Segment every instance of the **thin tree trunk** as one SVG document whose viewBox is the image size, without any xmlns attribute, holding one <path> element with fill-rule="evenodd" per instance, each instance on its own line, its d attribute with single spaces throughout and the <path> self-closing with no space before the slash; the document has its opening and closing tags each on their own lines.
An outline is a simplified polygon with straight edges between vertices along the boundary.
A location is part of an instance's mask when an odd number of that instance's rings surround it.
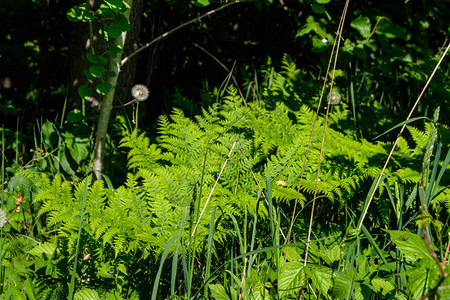
<svg viewBox="0 0 450 300">
<path fill-rule="evenodd" d="M 73 37 L 70 49 L 70 62 L 68 94 L 68 110 L 81 109 L 84 107 L 83 101 L 78 94 L 78 88 L 82 85 L 89 84 L 94 92 L 90 99 L 90 105 L 95 106 L 99 105 L 102 96 L 95 92 L 95 86 L 99 82 L 89 82 L 84 73 L 84 71 L 89 69 L 92 64 L 87 59 L 86 54 L 91 51 L 91 47 L 94 47 L 96 54 L 105 53 L 108 47 L 108 43 L 99 33 L 101 26 L 98 21 L 93 21 L 91 24 L 84 22 L 77 22 L 73 24 Z M 89 0 L 90 9 L 94 11 L 98 9 L 100 5 L 103 1 L 95 0 Z M 90 34 L 90 25 L 92 26 L 92 40 Z"/>
<path fill-rule="evenodd" d="M 106 135 L 113 103 L 117 83 L 120 72 L 120 66 L 122 55 L 122 51 L 113 58 L 111 58 L 108 71 L 117 74 L 108 78 L 108 82 L 111 84 L 111 88 L 103 99 L 101 107 L 99 119 L 97 125 L 96 139 L 94 149 L 94 155 L 93 170 L 97 180 L 101 179 L 101 174 L 103 167 L 104 153 L 105 149 Z M 127 32 L 123 32 L 120 36 L 113 40 L 114 44 L 119 46 L 123 49 L 125 43 Z M 130 8 L 122 14 L 129 20 L 130 16 Z M 132 0 L 126 0 L 130 7 L 132 7 Z"/>
</svg>

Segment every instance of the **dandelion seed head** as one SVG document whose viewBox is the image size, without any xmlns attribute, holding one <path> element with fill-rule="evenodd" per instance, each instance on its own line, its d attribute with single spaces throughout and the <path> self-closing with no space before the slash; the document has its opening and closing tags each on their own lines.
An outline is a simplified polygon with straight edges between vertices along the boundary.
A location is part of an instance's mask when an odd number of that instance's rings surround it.
<svg viewBox="0 0 450 300">
<path fill-rule="evenodd" d="M 140 101 L 144 101 L 148 98 L 149 94 L 149 90 L 148 89 L 145 85 L 139 84 L 136 85 L 132 87 L 131 93 L 134 98 Z"/>
<path fill-rule="evenodd" d="M 327 98 L 331 105 L 336 105 L 340 103 L 341 99 L 341 95 L 339 93 L 335 92 L 332 92 L 328 94 Z"/>
<path fill-rule="evenodd" d="M 7 222 L 7 216 L 6 212 L 1 209 L 0 210 L 0 228 L 3 228 L 4 226 Z"/>
</svg>

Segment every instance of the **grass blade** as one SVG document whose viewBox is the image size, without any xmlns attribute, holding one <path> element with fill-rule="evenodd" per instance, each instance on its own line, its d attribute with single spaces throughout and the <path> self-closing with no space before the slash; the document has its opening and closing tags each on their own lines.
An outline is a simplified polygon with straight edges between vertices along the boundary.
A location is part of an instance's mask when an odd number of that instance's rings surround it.
<svg viewBox="0 0 450 300">
<path fill-rule="evenodd" d="M 215 232 L 215 214 L 217 207 L 218 206 L 214 206 L 211 215 L 209 231 L 208 238 L 207 256 L 205 274 L 205 278 L 209 278 L 210 274 L 211 264 L 211 256 L 213 245 L 213 239 Z M 204 296 L 207 297 L 209 284 L 205 284 L 204 292 Z"/>
<path fill-rule="evenodd" d="M 160 279 L 162 272 L 163 265 L 166 258 L 172 245 L 177 238 L 180 236 L 176 235 L 172 237 L 167 244 L 162 254 L 161 259 L 160 265 L 154 282 L 153 289 L 152 293 L 151 300 L 155 300 L 157 299 L 157 295 L 159 284 Z"/>
<path fill-rule="evenodd" d="M 172 263 L 171 284 L 171 295 L 175 295 L 175 288 L 177 271 L 178 261 L 178 253 L 179 249 L 181 246 L 182 237 L 182 233 L 184 228 L 185 219 L 187 214 L 187 211 L 190 205 L 190 202 L 185 205 L 183 212 L 182 219 L 180 225 L 179 235 L 177 236 L 181 237 L 177 240 L 177 244 L 173 255 Z"/>
</svg>

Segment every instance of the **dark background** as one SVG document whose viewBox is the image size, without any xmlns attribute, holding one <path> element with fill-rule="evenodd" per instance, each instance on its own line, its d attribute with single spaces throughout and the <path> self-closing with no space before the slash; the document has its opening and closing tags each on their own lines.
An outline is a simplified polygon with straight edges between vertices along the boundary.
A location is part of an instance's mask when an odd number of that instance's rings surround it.
<svg viewBox="0 0 450 300">
<path fill-rule="evenodd" d="M 145 122 L 151 131 L 158 115 L 170 113 L 172 106 L 182 107 L 190 116 L 198 112 L 200 107 L 210 104 L 211 98 L 201 96 L 203 91 L 220 86 L 229 72 L 196 45 L 200 46 L 218 59 L 230 70 L 235 63 L 234 74 L 242 89 L 256 76 L 263 84 L 264 70 L 279 69 L 283 54 L 289 54 L 298 67 L 307 73 L 303 80 L 316 82 L 319 87 L 330 53 L 331 47 L 319 51 L 312 46 L 313 32 L 296 38 L 296 34 L 310 15 L 323 24 L 329 34 L 334 35 L 345 1 L 333 1 L 323 6 L 327 13 L 317 13 L 314 8 L 316 1 L 266 1 L 260 0 L 236 4 L 181 29 L 137 55 L 129 70 L 124 69 L 116 97 L 122 101 L 131 101 L 129 91 L 132 85 L 139 83 L 147 84 L 151 92 L 150 98 L 145 104 Z M 77 1 L 0 0 L 0 14 L 0 84 L 2 123 L 6 127 L 30 135 L 36 120 L 57 120 L 67 99 L 68 109 L 81 108 L 81 101 L 76 88 L 84 81 L 82 71 L 88 67 L 83 47 L 86 41 L 86 24 L 72 23 L 66 17 L 67 10 L 83 2 Z M 362 89 L 376 99 L 384 99 L 384 109 L 403 119 L 422 88 L 436 61 L 430 61 L 448 41 L 450 15 L 448 1 L 391 1 L 387 2 L 351 1 L 344 31 L 344 38 L 353 41 L 361 38 L 349 22 L 360 16 L 369 16 L 373 29 L 377 16 L 384 16 L 402 28 L 406 38 L 388 40 L 364 59 L 353 55 L 341 54 L 339 67 L 348 75 L 342 80 L 341 85 L 346 88 L 350 75 L 371 78 L 372 86 Z M 169 30 L 221 5 L 213 2 L 208 7 L 200 7 L 189 1 L 149 1 L 135 0 L 130 32 L 125 55 Z M 448 63 L 444 63 L 443 70 L 432 84 L 417 112 L 427 114 L 440 103 L 442 120 L 448 120 L 449 82 L 442 82 L 448 72 Z M 407 52 L 413 61 L 405 63 L 398 59 Z M 361 94 L 361 102 L 365 101 L 367 95 Z M 94 9 L 100 2 L 92 0 Z M 74 85 L 74 77 L 81 81 Z M 100 41 L 96 45 L 101 49 L 102 45 Z M 90 113 L 95 114 L 95 107 Z"/>
</svg>

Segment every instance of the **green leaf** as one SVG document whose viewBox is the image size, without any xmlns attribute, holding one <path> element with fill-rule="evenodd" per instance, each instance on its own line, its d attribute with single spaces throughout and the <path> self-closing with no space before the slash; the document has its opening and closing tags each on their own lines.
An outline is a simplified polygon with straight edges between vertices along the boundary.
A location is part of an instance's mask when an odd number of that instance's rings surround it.
<svg viewBox="0 0 450 300">
<path fill-rule="evenodd" d="M 84 70 L 83 72 L 87 79 L 90 80 L 95 80 L 95 78 L 88 70 Z"/>
<path fill-rule="evenodd" d="M 40 256 L 44 254 L 51 256 L 53 255 L 57 248 L 55 244 L 46 242 L 41 244 L 40 244 L 28 251 L 29 254 L 37 256 Z"/>
<path fill-rule="evenodd" d="M 102 94 L 100 95 L 105 95 L 111 90 L 112 86 L 109 82 L 104 82 L 97 85 L 96 88 L 97 93 Z"/>
<path fill-rule="evenodd" d="M 405 272 L 400 273 L 399 275 L 405 274 L 408 276 L 407 285 L 407 289 L 412 293 L 411 298 L 417 298 L 423 295 L 425 291 L 427 291 L 434 287 L 439 279 L 439 271 L 437 266 L 434 261 L 432 263 L 425 261 L 421 261 L 412 268 Z"/>
<path fill-rule="evenodd" d="M 94 64 L 106 64 L 108 63 L 108 59 L 102 56 L 97 56 L 89 52 L 88 52 L 86 56 L 87 56 L 88 61 Z"/>
<path fill-rule="evenodd" d="M 434 262 L 433 261 L 423 239 L 417 235 L 409 232 L 404 231 L 390 230 L 384 230 L 389 233 L 393 242 L 395 243 L 397 247 L 404 256 L 407 261 L 413 262 L 419 259 L 423 259 L 430 260 L 430 262 Z"/>
<path fill-rule="evenodd" d="M 27 195 L 35 186 L 35 185 L 32 179 L 27 177 L 25 173 L 23 173 L 19 172 L 8 181 L 8 189 L 11 191 L 17 191 L 22 193 L 22 195 Z"/>
<path fill-rule="evenodd" d="M 328 40 L 323 38 L 322 39 L 315 36 L 312 39 L 312 44 L 313 48 L 312 50 L 317 53 L 319 53 L 325 51 L 328 47 Z"/>
<path fill-rule="evenodd" d="M 348 279 L 343 277 L 345 275 L 341 274 L 341 276 L 338 276 L 335 280 L 333 287 L 332 292 L 333 297 L 340 299 L 347 299 L 347 298 L 350 288 Z"/>
<path fill-rule="evenodd" d="M 122 34 L 122 32 L 117 26 L 113 25 L 114 26 L 107 27 L 105 30 L 107 34 L 108 38 L 116 38 Z"/>
<path fill-rule="evenodd" d="M 100 298 L 97 292 L 97 291 L 91 289 L 85 288 L 81 290 L 76 292 L 74 296 L 74 300 L 100 300 Z"/>
<path fill-rule="evenodd" d="M 96 64 L 99 63 L 97 56 L 96 56 L 93 54 L 89 52 L 88 52 L 86 56 L 89 62 Z"/>
<path fill-rule="evenodd" d="M 93 77 L 100 78 L 105 71 L 105 67 L 102 65 L 92 65 L 89 70 Z"/>
<path fill-rule="evenodd" d="M 325 12 L 326 10 L 324 5 L 315 4 L 311 4 L 311 6 L 314 12 L 318 14 L 321 14 Z"/>
<path fill-rule="evenodd" d="M 217 300 L 228 300 L 232 299 L 233 300 L 237 299 L 237 293 L 235 289 L 231 287 L 229 287 L 227 291 L 224 286 L 220 284 L 210 284 L 209 287 L 211 291 L 212 296 Z"/>
<path fill-rule="evenodd" d="M 327 33 L 325 28 L 323 24 L 319 22 L 315 22 L 313 16 L 309 16 L 306 21 L 308 22 L 298 30 L 296 34 L 295 38 L 302 36 L 310 32 L 310 31 L 314 31 L 321 39 L 325 38 L 332 41 L 333 37 L 329 34 Z"/>
<path fill-rule="evenodd" d="M 111 38 L 116 38 L 122 34 L 122 32 L 124 32 L 130 30 L 130 26 L 129 22 L 126 17 L 121 14 L 120 14 L 115 17 L 114 21 L 114 25 L 106 28 L 107 35 Z"/>
<path fill-rule="evenodd" d="M 92 95 L 92 88 L 88 85 L 82 85 L 78 87 L 78 93 L 80 97 L 84 100 L 88 98 Z"/>
<path fill-rule="evenodd" d="M 103 1 L 116 13 L 119 13 L 124 6 L 124 1 L 122 0 L 107 0 Z"/>
<path fill-rule="evenodd" d="M 321 249 L 319 252 L 319 256 L 329 265 L 330 265 L 334 262 L 340 260 L 341 256 L 341 248 L 340 246 L 336 244 L 333 248 Z"/>
<path fill-rule="evenodd" d="M 0 104 L 0 111 L 5 115 L 3 116 L 8 116 L 9 114 L 13 115 L 17 115 L 17 108 L 11 104 L 10 103 L 3 103 L 5 104 Z M 9 100 L 7 100 L 7 102 L 11 101 Z"/>
<path fill-rule="evenodd" d="M 385 296 L 389 293 L 395 289 L 395 287 L 392 283 L 380 278 L 373 278 L 371 282 L 372 286 L 374 287 L 376 291 L 382 293 L 383 296 Z"/>
<path fill-rule="evenodd" d="M 87 5 L 87 3 L 84 3 L 80 5 L 70 9 L 69 10 L 66 15 L 69 20 L 73 22 L 81 21 L 82 22 L 88 22 L 93 21 L 95 17 L 94 16 L 89 9 Z"/>
<path fill-rule="evenodd" d="M 115 58 L 118 53 L 122 52 L 122 47 L 118 45 L 113 44 L 113 45 L 110 46 L 108 50 L 109 55 L 113 58 Z"/>
<path fill-rule="evenodd" d="M 332 0 L 316 0 L 317 3 L 322 4 L 326 4 L 330 2 Z"/>
<path fill-rule="evenodd" d="M 48 146 L 52 147 L 56 144 L 58 137 L 58 136 L 57 132 L 53 123 L 47 120 L 43 125 L 42 128 L 42 134 L 44 135 L 45 141 Z"/>
<path fill-rule="evenodd" d="M 90 141 L 88 138 L 82 138 L 74 136 L 72 133 L 67 132 L 63 135 L 65 136 L 66 145 L 74 161 L 79 165 L 86 159 L 89 153 Z"/>
<path fill-rule="evenodd" d="M 282 296 L 291 295 L 296 294 L 299 290 L 299 289 L 303 287 L 305 283 L 305 274 L 304 267 L 303 263 L 296 261 L 291 262 L 287 262 L 281 265 L 280 269 L 279 284 L 279 289 Z"/>
<path fill-rule="evenodd" d="M 70 157 L 70 153 L 65 146 L 60 148 L 59 156 L 57 157 L 55 157 L 55 159 L 59 164 L 62 169 L 68 174 L 72 176 L 76 175 L 75 174 L 75 172 L 72 167 L 70 161 L 74 162 L 72 161 L 74 160 Z M 67 153 L 66 151 L 67 149 Z"/>
<path fill-rule="evenodd" d="M 72 112 L 71 110 L 67 116 L 66 121 L 69 123 L 78 123 L 82 121 L 83 121 L 84 117 L 80 110 L 74 109 Z"/>
<path fill-rule="evenodd" d="M 313 287 L 318 289 L 323 295 L 327 295 L 328 292 L 332 286 L 333 283 L 332 278 L 332 273 L 331 269 L 328 268 L 323 266 L 313 266 L 309 268 L 305 268 L 306 274 L 309 278 L 311 278 L 313 285 Z"/>
<path fill-rule="evenodd" d="M 195 5 L 201 7 L 205 7 L 209 5 L 210 3 L 210 1 L 208 0 L 196 0 L 198 1 L 194 2 Z"/>
<path fill-rule="evenodd" d="M 124 32 L 130 30 L 130 24 L 128 20 L 124 15 L 120 14 L 116 16 L 114 20 L 114 25 L 117 26 L 118 29 Z"/>
<path fill-rule="evenodd" d="M 367 17 L 358 17 L 358 18 L 352 21 L 350 25 L 351 27 L 355 29 L 360 33 L 362 37 L 367 38 L 370 36 L 371 30 L 371 26 L 370 19 Z"/>
<path fill-rule="evenodd" d="M 405 31 L 401 26 L 394 24 L 393 23 L 389 21 L 390 22 L 384 22 L 378 26 L 377 25 L 376 32 L 377 34 L 384 35 L 387 39 L 400 38 L 406 40 L 406 36 Z"/>
<path fill-rule="evenodd" d="M 359 44 L 354 47 L 353 52 L 356 56 L 362 60 L 365 60 L 367 57 L 367 53 L 362 44 Z"/>
<path fill-rule="evenodd" d="M 309 16 L 306 21 L 307 23 L 300 28 L 297 32 L 295 38 L 302 36 L 308 33 L 314 29 L 314 18 L 313 16 Z"/>
</svg>

